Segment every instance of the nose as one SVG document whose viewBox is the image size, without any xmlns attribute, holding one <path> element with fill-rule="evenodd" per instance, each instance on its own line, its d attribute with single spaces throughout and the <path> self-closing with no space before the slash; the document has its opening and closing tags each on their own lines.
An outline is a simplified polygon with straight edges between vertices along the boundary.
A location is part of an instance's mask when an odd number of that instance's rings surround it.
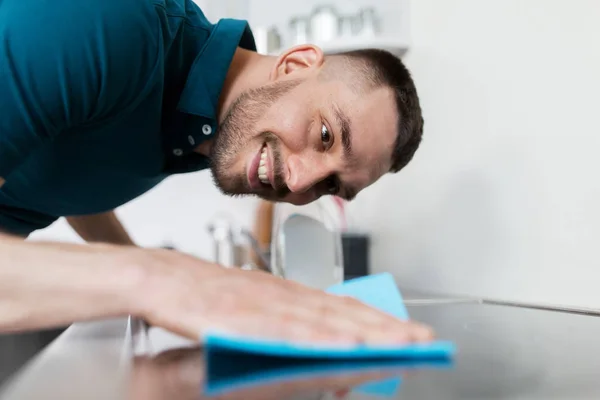
<svg viewBox="0 0 600 400">
<path fill-rule="evenodd" d="M 325 179 L 330 173 L 326 165 L 322 162 L 313 159 L 307 160 L 295 155 L 291 155 L 287 160 L 288 176 L 286 183 L 290 192 L 299 194 L 307 192 L 313 188 L 318 183 Z"/>
</svg>

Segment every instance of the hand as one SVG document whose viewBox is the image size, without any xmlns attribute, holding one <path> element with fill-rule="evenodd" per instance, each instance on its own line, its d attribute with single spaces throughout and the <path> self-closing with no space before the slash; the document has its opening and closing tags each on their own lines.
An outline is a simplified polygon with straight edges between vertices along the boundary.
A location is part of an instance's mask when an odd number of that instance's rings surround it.
<svg viewBox="0 0 600 400">
<path fill-rule="evenodd" d="M 403 371 L 399 366 L 393 368 L 372 366 L 344 371 L 344 367 L 321 374 L 323 375 L 307 378 L 292 377 L 273 383 L 262 384 L 258 382 L 250 387 L 229 391 L 214 397 L 207 397 L 202 394 L 206 376 L 204 357 L 200 348 L 183 348 L 168 351 L 161 353 L 155 357 L 145 357 L 139 356 L 134 359 L 127 399 L 133 400 L 159 400 L 168 399 L 191 400 L 213 399 L 226 400 L 243 400 L 247 399 L 276 400 L 296 395 L 333 391 L 336 398 L 342 398 L 348 394 L 352 388 L 368 382 L 378 381 L 389 377 L 402 375 Z"/>
<path fill-rule="evenodd" d="M 302 342 L 314 342 L 351 345 L 359 343 L 376 344 L 394 344 L 429 341 L 434 337 L 431 329 L 413 321 L 402 321 L 349 297 L 341 297 L 310 288 L 295 282 L 282 279 L 261 271 L 246 271 L 238 269 L 229 269 L 172 251 L 153 250 L 144 263 L 149 266 L 149 276 L 146 280 L 141 294 L 135 297 L 142 302 L 140 316 L 150 323 L 195 340 L 209 330 L 227 333 Z"/>
</svg>

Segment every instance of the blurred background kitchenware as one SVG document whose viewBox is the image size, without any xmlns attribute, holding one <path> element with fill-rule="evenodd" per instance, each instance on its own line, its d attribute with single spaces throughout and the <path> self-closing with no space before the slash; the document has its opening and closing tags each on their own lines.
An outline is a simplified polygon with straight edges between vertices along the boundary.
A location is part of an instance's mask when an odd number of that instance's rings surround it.
<svg viewBox="0 0 600 400">
<path fill-rule="evenodd" d="M 363 36 L 374 36 L 380 32 L 380 23 L 374 8 L 368 7 L 360 10 L 357 17 L 359 21 L 358 26 L 358 30 L 354 33 Z"/>
<path fill-rule="evenodd" d="M 357 37 L 372 37 L 381 33 L 381 24 L 375 8 L 371 7 L 362 8 L 355 12 L 341 13 L 332 4 L 320 4 L 311 9 L 306 15 L 296 15 L 291 18 L 289 24 L 289 36 L 287 40 L 291 46 L 310 42 L 320 44 L 331 43 L 338 39 L 349 39 Z"/>
<path fill-rule="evenodd" d="M 353 36 L 358 32 L 360 20 L 356 16 L 352 15 L 344 15 L 339 17 L 338 24 L 338 36 L 342 38 L 349 38 Z"/>
<path fill-rule="evenodd" d="M 257 47 L 257 51 L 262 54 L 270 54 L 278 52 L 282 46 L 282 39 L 281 35 L 276 27 L 273 26 L 269 27 L 261 26 L 254 29 L 253 30 L 255 41 Z"/>
<path fill-rule="evenodd" d="M 344 266 L 344 281 L 369 275 L 371 273 L 369 264 L 371 240 L 369 234 L 360 232 L 352 232 L 348 231 L 342 233 L 343 262 Z"/>
<path fill-rule="evenodd" d="M 249 270 L 257 269 L 261 269 L 260 266 L 253 262 L 253 252 L 261 261 L 261 265 L 271 272 L 269 256 L 268 252 L 264 252 L 256 239 L 251 232 L 244 228 L 230 217 L 223 215 L 217 215 L 207 227 L 214 241 L 214 257 L 213 261 L 225 267 L 236 267 Z"/>
<path fill-rule="evenodd" d="M 343 281 L 343 256 L 340 251 L 341 246 L 339 233 L 328 229 L 324 223 L 318 220 L 302 214 L 293 214 L 284 220 L 280 228 L 278 238 L 278 249 L 281 262 L 280 267 L 284 278 L 318 289 L 324 290 Z"/>
<path fill-rule="evenodd" d="M 311 34 L 310 29 L 310 23 L 308 18 L 303 16 L 298 16 L 291 19 L 289 24 L 290 36 L 291 45 L 296 45 L 308 43 Z"/>
<path fill-rule="evenodd" d="M 263 270 L 269 270 L 269 266 L 261 255 L 270 255 L 270 248 L 273 236 L 272 233 L 273 229 L 274 211 L 275 205 L 271 201 L 261 200 L 257 207 L 255 217 L 253 234 L 257 242 L 257 249 L 253 249 L 252 258 L 253 263 Z"/>
<path fill-rule="evenodd" d="M 340 223 L 336 215 L 335 208 L 331 207 L 330 199 L 322 198 L 306 206 L 295 206 L 290 204 L 278 203 L 274 204 L 270 267 L 273 274 L 317 288 L 324 289 L 344 280 L 344 259 L 340 227 Z"/>
<path fill-rule="evenodd" d="M 333 6 L 328 4 L 326 4 L 315 7 L 312 11 L 310 18 L 310 39 L 314 41 L 325 42 L 334 40 L 338 35 L 338 24 L 339 14 Z"/>
</svg>

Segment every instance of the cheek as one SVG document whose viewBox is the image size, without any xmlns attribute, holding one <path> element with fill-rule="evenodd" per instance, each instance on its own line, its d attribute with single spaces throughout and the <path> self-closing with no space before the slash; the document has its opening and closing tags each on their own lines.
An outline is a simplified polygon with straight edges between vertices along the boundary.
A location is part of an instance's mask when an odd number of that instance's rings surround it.
<svg viewBox="0 0 600 400">
<path fill-rule="evenodd" d="M 293 150 L 298 150 L 307 146 L 308 137 L 308 133 L 315 122 L 312 110 L 305 102 L 295 99 L 286 97 L 273 106 L 266 116 L 268 129 L 278 136 L 285 146 Z"/>
</svg>

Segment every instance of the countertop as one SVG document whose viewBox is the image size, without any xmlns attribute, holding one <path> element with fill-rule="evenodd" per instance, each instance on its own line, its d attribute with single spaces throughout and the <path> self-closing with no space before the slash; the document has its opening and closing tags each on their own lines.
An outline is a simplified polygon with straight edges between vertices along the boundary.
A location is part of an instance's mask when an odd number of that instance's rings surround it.
<svg viewBox="0 0 600 400">
<path fill-rule="evenodd" d="M 396 362 L 294 364 L 279 364 L 269 369 L 268 363 L 251 360 L 225 360 L 220 363 L 232 373 L 219 386 L 215 384 L 202 351 L 196 344 L 160 329 L 148 329 L 137 320 L 130 318 L 73 325 L 68 330 L 23 368 L 0 392 L 0 400 L 61 399 L 136 399 L 152 400 L 175 399 L 372 399 L 382 398 L 399 399 L 585 399 L 600 398 L 600 383 L 597 378 L 600 367 L 600 346 L 596 345 L 600 332 L 600 318 L 592 313 L 577 313 L 510 305 L 491 304 L 482 300 L 420 295 L 403 290 L 411 318 L 431 324 L 440 338 L 455 341 L 458 351 L 451 363 L 415 364 Z"/>
</svg>

